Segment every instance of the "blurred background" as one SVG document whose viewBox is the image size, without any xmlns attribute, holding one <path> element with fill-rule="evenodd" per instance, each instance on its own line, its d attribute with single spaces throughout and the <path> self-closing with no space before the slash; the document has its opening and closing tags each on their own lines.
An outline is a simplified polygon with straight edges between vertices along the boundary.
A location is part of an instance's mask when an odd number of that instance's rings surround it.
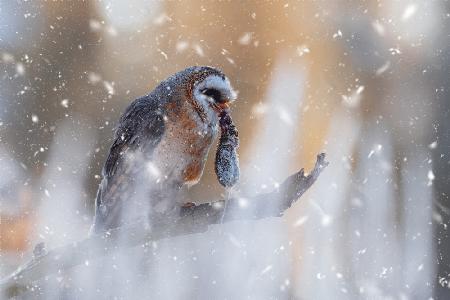
<svg viewBox="0 0 450 300">
<path fill-rule="evenodd" d="M 122 111 L 134 99 L 151 91 L 162 79 L 191 65 L 210 65 L 222 69 L 240 93 L 232 111 L 241 136 L 240 157 L 243 178 L 238 191 L 244 196 L 272 190 L 287 176 L 303 167 L 312 168 L 317 152 L 326 151 L 330 165 L 312 188 L 282 219 L 230 225 L 225 234 L 217 227 L 207 234 L 165 243 L 159 250 L 168 261 L 153 262 L 151 284 L 158 285 L 156 298 L 281 299 L 450 299 L 450 198 L 450 3 L 446 1 L 411 0 L 387 1 L 324 1 L 224 2 L 196 1 L 168 2 L 137 0 L 122 1 L 0 1 L 0 275 L 4 277 L 29 258 L 35 244 L 44 241 L 48 249 L 85 238 L 93 218 L 95 192 L 101 179 L 101 169 L 112 140 L 113 129 Z M 202 181 L 188 192 L 192 202 L 204 202 L 225 197 L 213 171 L 213 148 Z M 78 285 L 67 278 L 55 281 L 56 288 L 40 289 L 43 299 L 72 299 Z M 195 249 L 207 257 L 203 261 L 181 266 Z M 137 289 L 116 291 L 118 298 L 138 298 Z"/>
</svg>

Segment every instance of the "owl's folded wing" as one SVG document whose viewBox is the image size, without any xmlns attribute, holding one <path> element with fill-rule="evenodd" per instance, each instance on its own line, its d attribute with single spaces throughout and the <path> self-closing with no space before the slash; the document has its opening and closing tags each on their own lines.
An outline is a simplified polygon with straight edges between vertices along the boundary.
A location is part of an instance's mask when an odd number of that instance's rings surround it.
<svg viewBox="0 0 450 300">
<path fill-rule="evenodd" d="M 125 196 L 120 193 L 127 189 L 124 186 L 128 184 L 132 174 L 139 165 L 127 162 L 126 159 L 128 154 L 141 149 L 145 155 L 151 155 L 153 150 L 159 142 L 164 132 L 164 126 L 163 113 L 159 106 L 158 101 L 151 99 L 147 97 L 136 99 L 126 110 L 119 122 L 115 135 L 115 139 L 111 147 L 103 169 L 103 179 L 99 187 L 96 200 L 96 210 L 94 224 L 94 231 L 98 231 L 103 228 L 107 229 L 113 227 L 114 220 L 122 204 L 120 200 Z"/>
</svg>

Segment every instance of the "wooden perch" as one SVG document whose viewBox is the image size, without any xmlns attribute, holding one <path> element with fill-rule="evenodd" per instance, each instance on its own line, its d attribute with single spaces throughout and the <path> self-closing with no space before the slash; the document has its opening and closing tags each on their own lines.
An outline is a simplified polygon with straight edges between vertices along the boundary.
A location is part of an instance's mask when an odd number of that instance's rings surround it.
<svg viewBox="0 0 450 300">
<path fill-rule="evenodd" d="M 47 251 L 38 245 L 35 249 L 33 259 L 17 269 L 14 273 L 0 281 L 0 293 L 13 289 L 17 291 L 18 287 L 26 287 L 34 281 L 55 273 L 61 273 L 65 270 L 84 263 L 89 260 L 108 255 L 123 248 L 129 248 L 165 238 L 203 232 L 207 231 L 209 225 L 238 220 L 252 220 L 270 217 L 280 217 L 314 183 L 322 171 L 328 164 L 325 160 L 325 153 L 320 153 L 317 158 L 314 168 L 306 177 L 303 169 L 287 178 L 278 189 L 266 194 L 261 194 L 249 199 L 231 199 L 219 201 L 197 205 L 185 206 L 181 209 L 180 217 L 175 221 L 171 218 L 166 218 L 162 216 L 150 227 L 144 222 L 125 226 L 109 231 L 104 234 L 92 236 L 84 240 Z"/>
</svg>

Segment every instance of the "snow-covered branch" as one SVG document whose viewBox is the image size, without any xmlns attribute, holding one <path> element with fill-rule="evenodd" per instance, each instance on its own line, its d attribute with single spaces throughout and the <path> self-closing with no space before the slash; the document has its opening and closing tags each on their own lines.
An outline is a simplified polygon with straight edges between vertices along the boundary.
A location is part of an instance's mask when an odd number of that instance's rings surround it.
<svg viewBox="0 0 450 300">
<path fill-rule="evenodd" d="M 92 236 L 84 240 L 47 251 L 36 246 L 34 253 L 34 257 L 27 263 L 19 268 L 11 275 L 0 281 L 0 293 L 9 289 L 13 289 L 17 292 L 21 288 L 27 288 L 32 282 L 53 274 L 59 274 L 70 268 L 83 264 L 87 261 L 107 255 L 125 248 L 129 248 L 165 238 L 208 231 L 208 226 L 236 220 L 255 220 L 270 217 L 280 217 L 314 183 L 322 171 L 328 164 L 325 160 L 325 153 L 317 155 L 317 161 L 311 173 L 305 176 L 303 169 L 287 178 L 278 189 L 266 194 L 260 194 L 252 198 L 234 198 L 197 205 L 186 205 L 181 210 L 180 217 L 175 221 L 171 218 L 166 218 L 162 215 L 150 227 L 143 222 L 125 226 L 109 231 L 105 234 Z"/>
</svg>

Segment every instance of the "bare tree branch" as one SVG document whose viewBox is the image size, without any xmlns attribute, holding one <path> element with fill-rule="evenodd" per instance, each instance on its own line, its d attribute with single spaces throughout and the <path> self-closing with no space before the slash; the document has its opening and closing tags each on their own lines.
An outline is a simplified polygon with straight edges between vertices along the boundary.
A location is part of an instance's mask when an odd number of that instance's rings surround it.
<svg viewBox="0 0 450 300">
<path fill-rule="evenodd" d="M 171 218 L 166 218 L 162 216 L 150 227 L 144 222 L 125 226 L 109 231 L 105 234 L 92 236 L 84 240 L 67 245 L 47 252 L 38 245 L 35 249 L 33 259 L 17 269 L 14 273 L 0 281 L 0 295 L 9 289 L 16 289 L 21 286 L 25 286 L 45 276 L 63 272 L 68 269 L 84 263 L 85 261 L 105 256 L 124 248 L 129 248 L 165 238 L 203 232 L 207 231 L 210 225 L 237 220 L 253 220 L 271 217 L 279 217 L 308 190 L 316 180 L 322 171 L 328 164 L 325 160 L 325 153 L 317 155 L 317 160 L 313 170 L 305 177 L 303 169 L 287 178 L 278 189 L 270 193 L 258 195 L 249 199 L 231 199 L 196 205 L 186 206 L 181 209 L 180 217 L 175 221 Z"/>
</svg>

